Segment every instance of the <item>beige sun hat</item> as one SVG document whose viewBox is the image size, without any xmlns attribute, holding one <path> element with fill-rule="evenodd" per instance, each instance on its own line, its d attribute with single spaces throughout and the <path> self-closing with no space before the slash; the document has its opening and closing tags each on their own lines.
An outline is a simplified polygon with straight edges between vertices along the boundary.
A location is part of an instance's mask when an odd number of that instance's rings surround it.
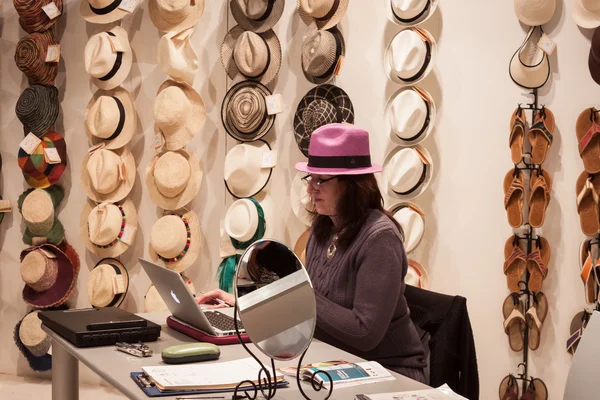
<svg viewBox="0 0 600 400">
<path fill-rule="evenodd" d="M 183 207 L 192 201 L 199 191 L 202 182 L 203 172 L 199 160 L 195 154 L 184 149 L 176 151 L 167 151 L 156 155 L 150 163 L 146 171 L 146 183 L 150 193 L 151 200 L 160 207 L 166 210 L 175 210 Z"/>
<path fill-rule="evenodd" d="M 312 216 L 308 210 L 310 206 L 310 197 L 307 191 L 308 184 L 301 178 L 307 174 L 301 172 L 297 172 L 292 181 L 290 192 L 290 201 L 293 213 L 303 223 L 307 226 L 311 226 L 312 222 Z"/>
<path fill-rule="evenodd" d="M 236 144 L 227 154 L 225 159 L 224 174 L 226 188 L 235 198 L 246 198 L 254 196 L 264 189 L 268 182 L 272 172 L 272 168 L 262 168 L 263 154 L 272 150 L 266 141 L 258 140 L 259 141 Z"/>
<path fill-rule="evenodd" d="M 345 15 L 348 7 L 349 0 L 297 0 L 297 8 L 302 19 L 309 21 L 314 20 L 316 23 L 319 29 L 329 29 L 338 24 Z"/>
<path fill-rule="evenodd" d="M 549 22 L 555 13 L 556 5 L 556 0 L 514 0 L 514 9 L 517 17 L 523 24 L 531 26 L 539 26 Z"/>
<path fill-rule="evenodd" d="M 415 147 L 397 148 L 388 154 L 384 163 L 382 178 L 382 185 L 390 196 L 405 200 L 409 200 L 417 197 L 423 193 L 427 188 L 433 176 L 433 166 L 432 159 L 428 151 L 424 147 L 416 146 Z"/>
<path fill-rule="evenodd" d="M 118 260 L 113 258 L 106 258 L 99 261 L 89 275 L 86 284 L 88 295 L 88 299 L 91 305 L 96 308 L 111 307 L 119 307 L 125 298 L 129 287 L 129 277 L 128 272 L 124 265 Z"/>
<path fill-rule="evenodd" d="M 144 313 L 155 312 L 168 312 L 169 310 L 166 304 L 162 298 L 153 284 L 151 284 L 146 293 L 144 297 Z M 196 290 L 192 280 L 184 275 L 182 275 L 182 278 L 186 284 L 186 286 L 192 295 L 196 298 Z"/>
<path fill-rule="evenodd" d="M 206 111 L 204 103 L 199 93 L 186 83 L 179 83 L 172 80 L 167 80 L 159 88 L 154 104 L 155 131 L 162 133 L 165 140 L 165 147 L 169 150 L 178 150 L 185 146 L 196 134 L 202 127 L 206 118 Z"/>
<path fill-rule="evenodd" d="M 39 238 L 43 237 L 49 243 L 57 245 L 63 241 L 64 237 L 64 228 L 56 216 L 56 210 L 60 204 L 64 197 L 64 192 L 61 186 L 54 185 L 44 189 L 39 189 L 29 188 L 20 195 L 17 203 L 19 209 L 26 224 L 26 228 L 23 234 L 23 243 L 32 245 L 35 238 Z"/>
<path fill-rule="evenodd" d="M 600 26 L 600 1 L 594 0 L 573 0 L 573 6 L 572 15 L 575 22 L 579 26 L 586 29 L 594 29 Z"/>
<path fill-rule="evenodd" d="M 84 54 L 85 69 L 89 76 L 97 87 L 101 89 L 108 90 L 113 89 L 122 84 L 125 80 L 130 72 L 133 60 L 133 56 L 126 30 L 119 26 L 117 26 L 109 30 L 100 32 L 90 37 L 85 47 Z M 114 51 L 115 45 L 115 41 L 120 45 L 123 51 Z"/>
<path fill-rule="evenodd" d="M 272 214 L 271 210 L 265 209 L 272 204 L 268 201 L 259 201 L 255 199 L 239 199 L 231 204 L 226 213 L 224 220 L 224 229 L 229 237 L 241 243 L 258 240 L 262 239 L 265 235 L 267 226 L 269 225 L 267 218 Z"/>
<path fill-rule="evenodd" d="M 128 12 L 118 7 L 123 0 L 80 0 L 80 12 L 84 19 L 88 22 L 96 24 L 105 24 L 117 21 L 129 13 Z"/>
<path fill-rule="evenodd" d="M 239 26 L 235 26 L 227 33 L 221 46 L 221 62 L 228 75 L 232 80 L 241 75 L 243 79 L 256 80 L 265 85 L 271 82 L 278 74 L 281 66 L 282 58 L 281 45 L 277 36 L 274 31 L 270 30 L 260 33 L 245 31 Z"/>
<path fill-rule="evenodd" d="M 26 315 L 21 322 L 18 334 L 19 335 L 19 339 L 28 350 L 36 357 L 41 357 L 49 352 L 51 345 L 51 339 L 42 328 L 42 322 L 39 318 L 39 310 L 35 310 Z"/>
<path fill-rule="evenodd" d="M 88 142 L 90 146 L 97 145 L 104 142 L 104 148 L 109 150 L 113 149 L 117 149 L 126 145 L 130 142 L 137 128 L 137 114 L 133 100 L 130 93 L 121 87 L 118 87 L 109 91 L 101 90 L 96 91 L 86 108 L 84 120 L 85 131 L 88 138 Z"/>
<path fill-rule="evenodd" d="M 264 32 L 272 28 L 279 20 L 282 16 L 285 4 L 285 0 L 230 0 L 230 9 L 233 16 L 237 23 L 245 30 L 259 33 Z"/>
<path fill-rule="evenodd" d="M 384 67 L 389 78 L 395 82 L 403 84 L 415 84 L 427 77 L 432 70 L 435 63 L 435 58 L 437 50 L 437 46 L 435 41 L 429 32 L 421 28 L 416 27 L 405 29 L 396 34 L 387 47 L 384 54 Z"/>
<path fill-rule="evenodd" d="M 181 209 L 163 216 L 153 225 L 150 236 L 150 256 L 155 262 L 162 261 L 165 267 L 176 272 L 182 272 L 191 266 L 196 260 L 200 253 L 201 239 L 201 235 L 199 221 L 196 214 L 192 211 Z"/>
<path fill-rule="evenodd" d="M 82 211 L 80 219 L 80 236 L 87 249 L 94 254 L 102 258 L 113 257 L 117 257 L 124 253 L 134 242 L 138 224 L 137 212 L 132 201 L 128 199 L 121 204 L 105 203 L 96 204 L 90 201 L 86 203 Z"/>
<path fill-rule="evenodd" d="M 198 57 L 191 44 L 190 38 L 194 31 L 194 28 L 189 28 L 179 32 L 175 31 L 169 32 L 162 36 L 158 43 L 157 53 L 159 66 L 162 72 L 171 77 L 174 81 L 183 82 L 192 85 L 199 67 Z"/>
<path fill-rule="evenodd" d="M 174 31 L 179 32 L 195 25 L 202 15 L 204 10 L 205 0 L 149 0 L 149 9 L 150 17 L 155 27 L 161 31 L 166 32 Z"/>
<path fill-rule="evenodd" d="M 125 146 L 119 149 L 113 150 L 99 149 L 87 154 L 83 159 L 81 175 L 81 181 L 84 189 L 88 197 L 93 201 L 97 203 L 106 202 L 118 202 L 124 199 L 131 191 L 135 182 L 136 172 L 136 168 L 135 161 L 128 147 Z"/>
</svg>

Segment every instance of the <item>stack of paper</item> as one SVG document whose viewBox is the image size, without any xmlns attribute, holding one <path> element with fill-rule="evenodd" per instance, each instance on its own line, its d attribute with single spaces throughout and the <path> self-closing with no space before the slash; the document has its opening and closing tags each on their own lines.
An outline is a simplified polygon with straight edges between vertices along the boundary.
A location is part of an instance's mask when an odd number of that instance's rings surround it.
<svg viewBox="0 0 600 400">
<path fill-rule="evenodd" d="M 301 368 L 303 380 L 310 380 L 313 374 L 317 371 L 326 371 L 332 378 L 334 388 L 346 387 L 392 380 L 396 379 L 382 366 L 376 362 L 349 363 L 342 361 L 333 361 L 309 366 Z M 314 378 L 319 382 L 323 382 L 326 387 L 329 382 L 325 374 L 318 373 Z"/>
<path fill-rule="evenodd" d="M 467 399 L 455 393 L 446 384 L 436 389 L 432 389 L 412 391 L 389 393 L 367 394 L 362 394 L 356 395 L 355 400 L 460 400 L 467 400 Z"/>
</svg>

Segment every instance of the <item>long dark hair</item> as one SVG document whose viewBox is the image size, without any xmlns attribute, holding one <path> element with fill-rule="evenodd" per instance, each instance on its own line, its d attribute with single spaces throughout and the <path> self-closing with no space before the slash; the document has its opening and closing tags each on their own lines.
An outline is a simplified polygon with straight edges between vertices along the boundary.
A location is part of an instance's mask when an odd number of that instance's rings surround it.
<svg viewBox="0 0 600 400">
<path fill-rule="evenodd" d="M 380 210 L 393 222 L 400 232 L 401 240 L 404 241 L 404 234 L 402 228 L 389 211 L 385 210 L 383 206 L 384 201 L 376 180 L 374 174 L 366 174 L 362 175 L 341 175 L 336 178 L 342 183 L 343 191 L 337 205 L 337 214 L 340 224 L 343 228 L 339 235 L 337 243 L 340 247 L 348 247 L 361 229 L 368 215 L 371 210 Z M 317 242 L 321 244 L 330 240 L 333 228 L 333 223 L 330 216 L 320 215 L 313 210 L 311 213 L 313 217 L 313 235 Z"/>
</svg>

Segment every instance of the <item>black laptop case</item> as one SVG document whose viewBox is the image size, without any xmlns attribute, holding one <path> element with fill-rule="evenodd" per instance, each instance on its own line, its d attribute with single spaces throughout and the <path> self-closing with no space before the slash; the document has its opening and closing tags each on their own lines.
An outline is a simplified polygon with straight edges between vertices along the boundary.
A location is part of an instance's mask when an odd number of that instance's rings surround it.
<svg viewBox="0 0 600 400">
<path fill-rule="evenodd" d="M 109 307 L 100 309 L 79 309 L 43 311 L 38 314 L 44 325 L 78 347 L 89 347 L 113 345 L 117 342 L 125 342 L 132 343 L 156 341 L 160 336 L 161 326 L 136 315 L 118 308 Z M 87 329 L 95 324 L 95 330 Z"/>
</svg>

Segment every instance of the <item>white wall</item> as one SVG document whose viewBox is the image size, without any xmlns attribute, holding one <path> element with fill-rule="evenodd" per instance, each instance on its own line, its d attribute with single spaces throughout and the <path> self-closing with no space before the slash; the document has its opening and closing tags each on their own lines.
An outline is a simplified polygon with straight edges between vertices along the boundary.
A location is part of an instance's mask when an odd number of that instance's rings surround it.
<svg viewBox="0 0 600 400">
<path fill-rule="evenodd" d="M 521 358 L 510 351 L 502 326 L 501 305 L 508 292 L 502 270 L 504 243 L 511 233 L 503 207 L 502 179 L 511 166 L 508 142 L 510 116 L 517 104 L 528 100 L 508 76 L 508 61 L 527 33 L 514 16 L 512 2 L 464 0 L 442 3 L 434 16 L 424 24 L 438 42 L 437 67 L 421 85 L 433 95 L 439 109 L 436 129 L 424 144 L 435 159 L 435 175 L 428 191 L 416 201 L 427 214 L 426 237 L 413 256 L 428 269 L 433 290 L 467 297 L 478 352 L 482 399 L 495 398 L 501 377 L 515 370 Z M 583 167 L 578 155 L 574 127 L 578 113 L 592 105 L 600 90 L 588 75 L 587 58 L 591 33 L 577 28 L 570 16 L 571 2 L 559 2 L 554 18 L 544 29 L 559 46 L 551 58 L 552 80 L 540 91 L 541 101 L 554 112 L 558 127 L 545 167 L 553 176 L 553 195 L 542 234 L 551 242 L 552 259 L 543 289 L 550 302 L 550 313 L 544 325 L 540 350 L 530 353 L 530 373 L 545 380 L 552 398 L 561 398 L 571 358 L 564 349 L 572 316 L 584 306 L 576 254 L 582 237 L 575 208 L 575 181 Z M 227 31 L 226 1 L 208 1 L 192 40 L 201 61 L 195 84 L 207 105 L 208 121 L 189 147 L 201 157 L 205 170 L 203 185 L 192 206 L 199 216 L 204 237 L 200 262 L 188 271 L 198 289 L 214 287 L 214 275 L 219 262 L 217 234 L 220 220 L 231 201 L 222 184 L 224 155 L 234 143 L 225 133 L 220 122 L 220 105 L 228 83 L 219 59 L 220 44 Z M 78 1 L 67 1 L 66 11 L 59 23 L 62 52 L 58 83 L 62 108 L 56 130 L 65 134 L 69 153 L 69 168 L 61 180 L 68 193 L 59 216 L 66 229 L 67 239 L 77 248 L 83 263 L 75 306 L 88 307 L 84 281 L 97 260 L 87 252 L 78 237 L 79 215 L 86 197 L 79 187 L 81 163 L 87 145 L 83 128 L 84 108 L 95 89 L 86 78 L 82 56 L 86 41 L 96 28 L 80 18 Z M 341 25 L 347 44 L 346 63 L 336 83 L 347 91 L 355 104 L 356 124 L 370 130 L 375 160 L 381 162 L 391 147 L 384 131 L 383 110 L 386 101 L 399 87 L 387 79 L 382 67 L 383 50 L 399 28 L 386 19 L 382 0 L 363 1 L 353 0 Z M 133 93 L 141 123 L 132 145 L 139 171 L 132 197 L 139 211 L 141 228 L 134 247 L 122 257 L 130 272 L 132 283 L 124 308 L 139 312 L 149 281 L 134 260 L 147 254 L 148 233 L 158 214 L 142 182 L 145 169 L 152 156 L 152 106 L 156 91 L 165 78 L 156 65 L 156 45 L 160 36 L 151 23 L 146 3 L 126 24 L 135 54 L 133 70 L 124 87 Z M 303 229 L 292 213 L 287 199 L 294 163 L 302 159 L 293 139 L 292 117 L 299 99 L 312 87 L 301 74 L 299 57 L 304 26 L 294 11 L 294 1 L 287 1 L 284 15 L 275 28 L 283 47 L 283 65 L 274 89 L 285 98 L 285 112 L 277 117 L 275 130 L 266 137 L 279 152 L 280 162 L 267 189 L 279 207 L 273 236 L 292 245 Z M 4 198 L 15 200 L 26 187 L 15 159 L 22 130 L 13 108 L 21 91 L 28 84 L 12 60 L 21 31 L 11 1 L 2 4 L 0 50 L 2 55 L 0 74 L 0 149 L 5 164 L 2 173 Z M 20 297 L 22 285 L 18 269 L 22 224 L 19 212 L 6 216 L 0 228 L 0 361 L 0 373 L 33 374 L 12 343 L 12 328 L 27 310 Z M 93 380 L 91 373 L 85 372 L 84 379 Z"/>
</svg>

